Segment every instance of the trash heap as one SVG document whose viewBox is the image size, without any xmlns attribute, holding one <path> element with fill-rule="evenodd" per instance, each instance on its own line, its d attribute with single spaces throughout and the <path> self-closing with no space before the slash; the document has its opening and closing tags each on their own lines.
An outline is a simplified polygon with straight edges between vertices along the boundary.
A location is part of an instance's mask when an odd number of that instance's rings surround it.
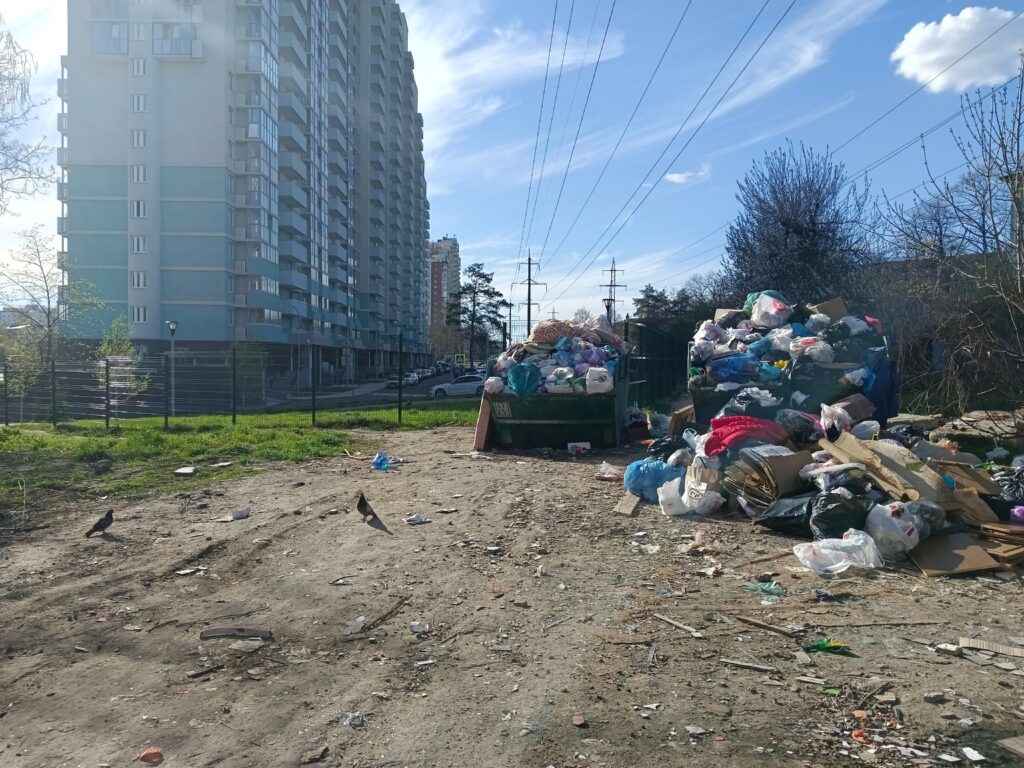
<svg viewBox="0 0 1024 768">
<path fill-rule="evenodd" d="M 582 395 L 605 394 L 613 392 L 621 358 L 629 351 L 629 345 L 613 331 L 606 317 L 593 315 L 585 318 L 575 317 L 568 321 L 547 318 L 535 324 L 527 340 L 511 347 L 500 355 L 495 362 L 492 375 L 484 383 L 485 391 L 491 394 L 509 393 L 524 398 L 537 394 Z"/>
<path fill-rule="evenodd" d="M 879 319 L 850 315 L 840 298 L 815 306 L 792 305 L 776 290 L 750 294 L 741 310 L 718 310 L 714 319 L 700 323 L 689 351 L 694 425 L 651 444 L 651 456 L 628 466 L 622 479 L 627 490 L 659 505 L 666 516 L 730 512 L 779 533 L 811 541 L 794 546 L 794 554 L 810 569 L 829 576 L 853 567 L 869 569 L 909 556 L 927 576 L 987 570 L 1024 561 L 1024 455 L 1005 468 L 959 449 L 954 441 L 931 442 L 923 431 L 906 425 L 888 427 L 888 420 L 897 415 L 899 378 L 887 355 Z"/>
</svg>

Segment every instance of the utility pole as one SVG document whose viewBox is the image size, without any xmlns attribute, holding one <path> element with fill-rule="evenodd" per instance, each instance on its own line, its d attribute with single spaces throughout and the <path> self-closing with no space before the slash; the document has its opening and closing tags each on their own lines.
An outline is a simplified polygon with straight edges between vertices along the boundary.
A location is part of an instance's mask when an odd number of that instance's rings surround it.
<svg viewBox="0 0 1024 768">
<path fill-rule="evenodd" d="M 553 306 L 551 312 L 551 319 L 555 320 L 556 318 L 557 320 L 556 310 Z"/>
<path fill-rule="evenodd" d="M 532 276 L 532 267 L 537 263 L 532 261 L 532 257 L 528 248 L 528 259 L 526 263 L 527 269 L 527 278 L 524 282 L 518 284 L 526 286 L 527 294 L 527 298 L 526 302 L 521 303 L 520 306 L 526 305 L 527 315 L 527 332 L 529 335 L 532 325 L 532 307 L 540 305 L 532 300 L 532 288 L 537 285 L 543 285 L 546 289 L 547 284 L 535 281 Z"/>
<path fill-rule="evenodd" d="M 602 273 L 610 273 L 609 283 L 600 285 L 599 287 L 608 288 L 608 296 L 604 303 L 608 309 L 609 322 L 614 323 L 614 308 L 617 303 L 621 303 L 622 300 L 617 299 L 617 290 L 626 288 L 627 286 L 618 282 L 617 277 L 618 274 L 624 274 L 625 270 L 617 269 L 615 260 L 613 257 L 611 269 L 602 270 Z"/>
</svg>

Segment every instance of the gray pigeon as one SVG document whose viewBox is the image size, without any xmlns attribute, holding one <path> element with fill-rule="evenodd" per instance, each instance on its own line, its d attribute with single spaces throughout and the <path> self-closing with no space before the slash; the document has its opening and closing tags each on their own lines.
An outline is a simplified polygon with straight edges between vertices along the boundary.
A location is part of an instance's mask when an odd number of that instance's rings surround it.
<svg viewBox="0 0 1024 768">
<path fill-rule="evenodd" d="M 357 502 L 357 510 L 362 516 L 364 522 L 369 523 L 378 517 L 361 491 L 360 491 Z"/>
</svg>

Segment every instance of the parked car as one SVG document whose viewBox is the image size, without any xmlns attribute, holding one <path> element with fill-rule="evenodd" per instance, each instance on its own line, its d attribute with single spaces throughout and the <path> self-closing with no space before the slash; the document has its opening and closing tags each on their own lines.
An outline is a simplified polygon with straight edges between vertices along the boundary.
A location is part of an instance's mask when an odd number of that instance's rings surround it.
<svg viewBox="0 0 1024 768">
<path fill-rule="evenodd" d="M 417 374 L 412 371 L 404 376 L 403 383 L 404 386 L 412 386 L 418 384 L 420 380 Z"/>
<path fill-rule="evenodd" d="M 399 379 L 396 377 L 392 377 L 386 380 L 385 385 L 387 389 L 397 389 L 399 386 Z"/>
<path fill-rule="evenodd" d="M 481 395 L 483 392 L 483 377 L 475 374 L 471 374 L 458 377 L 454 381 L 437 385 L 431 388 L 430 393 L 432 398 L 443 398 L 449 396 Z"/>
</svg>

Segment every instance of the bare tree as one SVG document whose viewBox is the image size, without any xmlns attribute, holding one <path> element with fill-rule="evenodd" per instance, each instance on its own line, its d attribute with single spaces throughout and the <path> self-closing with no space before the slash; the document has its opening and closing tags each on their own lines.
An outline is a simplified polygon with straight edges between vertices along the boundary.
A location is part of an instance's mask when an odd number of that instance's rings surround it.
<svg viewBox="0 0 1024 768">
<path fill-rule="evenodd" d="M 6 214 L 12 200 L 33 196 L 56 178 L 49 160 L 50 149 L 42 141 L 27 143 L 20 138 L 23 129 L 35 120 L 34 114 L 39 105 L 32 100 L 30 92 L 31 77 L 35 70 L 35 62 L 29 51 L 20 46 L 10 31 L 2 28 L 3 20 L 0 16 L 0 215 Z"/>
</svg>

